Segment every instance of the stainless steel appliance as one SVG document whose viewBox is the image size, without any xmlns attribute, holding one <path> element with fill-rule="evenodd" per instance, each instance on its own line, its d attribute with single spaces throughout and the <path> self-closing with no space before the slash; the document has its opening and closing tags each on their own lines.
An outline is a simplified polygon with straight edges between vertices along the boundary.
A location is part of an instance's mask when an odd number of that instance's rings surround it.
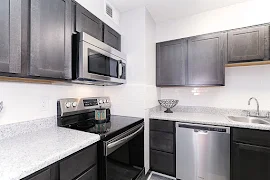
<svg viewBox="0 0 270 180">
<path fill-rule="evenodd" d="M 200 125 L 180 123 L 176 123 L 176 178 L 183 180 L 230 180 L 230 128 L 228 127 L 211 126 L 205 125 Z"/>
<path fill-rule="evenodd" d="M 97 39 L 83 32 L 76 35 L 74 35 L 73 42 L 74 40 L 73 47 L 73 70 L 72 74 L 74 82 L 80 83 L 102 85 L 117 85 L 126 83 L 126 55 L 123 53 L 111 47 Z"/>
<path fill-rule="evenodd" d="M 78 99 L 74 98 L 62 99 L 58 101 L 57 120 L 58 126 L 69 128 L 86 132 L 98 134 L 100 135 L 101 139 L 98 143 L 98 172 L 99 180 L 138 180 L 142 178 L 145 170 L 144 165 L 144 121 L 142 118 L 138 118 L 122 116 L 117 116 L 111 115 L 110 111 L 111 103 L 109 97 L 98 97 L 96 98 L 84 98 Z M 96 120 L 95 117 L 95 110 L 100 107 L 106 110 L 106 121 Z"/>
</svg>

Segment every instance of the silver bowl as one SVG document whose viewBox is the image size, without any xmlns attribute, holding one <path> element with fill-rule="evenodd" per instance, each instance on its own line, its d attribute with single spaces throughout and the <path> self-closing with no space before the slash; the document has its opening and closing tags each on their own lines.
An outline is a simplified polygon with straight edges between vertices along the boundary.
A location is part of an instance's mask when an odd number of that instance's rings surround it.
<svg viewBox="0 0 270 180">
<path fill-rule="evenodd" d="M 168 113 L 173 113 L 173 111 L 171 111 L 171 107 L 172 108 L 174 107 L 178 104 L 179 100 L 169 99 L 161 99 L 163 100 L 158 100 L 159 104 L 163 107 L 167 109 L 167 110 L 163 112 Z"/>
</svg>

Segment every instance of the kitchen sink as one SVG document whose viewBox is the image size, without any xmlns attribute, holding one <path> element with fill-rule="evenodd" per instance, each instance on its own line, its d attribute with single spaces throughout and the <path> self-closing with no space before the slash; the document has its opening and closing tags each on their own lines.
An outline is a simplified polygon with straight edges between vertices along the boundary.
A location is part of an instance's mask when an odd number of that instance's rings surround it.
<svg viewBox="0 0 270 180">
<path fill-rule="evenodd" d="M 232 116 L 228 116 L 229 119 L 236 122 L 250 123 L 257 124 L 261 124 L 270 125 L 270 120 L 268 119 L 264 119 L 253 117 L 240 117 Z"/>
</svg>

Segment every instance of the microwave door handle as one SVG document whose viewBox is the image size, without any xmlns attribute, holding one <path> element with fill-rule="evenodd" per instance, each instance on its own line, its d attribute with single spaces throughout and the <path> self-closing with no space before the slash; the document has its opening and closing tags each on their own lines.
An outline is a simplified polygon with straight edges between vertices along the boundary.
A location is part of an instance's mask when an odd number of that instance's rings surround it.
<svg viewBox="0 0 270 180">
<path fill-rule="evenodd" d="M 140 132 L 143 130 L 144 126 L 144 125 L 141 127 L 135 132 L 117 141 L 109 144 L 108 143 L 107 148 L 112 148 L 116 146 L 126 142 L 133 138 L 135 136 Z"/>
<path fill-rule="evenodd" d="M 119 74 L 119 78 L 121 78 L 123 74 L 123 67 L 122 62 L 119 62 L 119 69 L 118 67 Z"/>
</svg>

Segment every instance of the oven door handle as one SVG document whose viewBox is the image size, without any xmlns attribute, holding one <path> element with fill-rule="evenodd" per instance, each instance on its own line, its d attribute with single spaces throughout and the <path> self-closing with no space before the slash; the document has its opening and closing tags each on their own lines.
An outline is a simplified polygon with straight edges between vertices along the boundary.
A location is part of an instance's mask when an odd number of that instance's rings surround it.
<svg viewBox="0 0 270 180">
<path fill-rule="evenodd" d="M 112 148 L 121 144 L 125 143 L 131 139 L 143 130 L 144 126 L 143 124 L 138 130 L 131 134 L 119 140 L 108 144 L 107 147 L 108 148 Z"/>
</svg>

